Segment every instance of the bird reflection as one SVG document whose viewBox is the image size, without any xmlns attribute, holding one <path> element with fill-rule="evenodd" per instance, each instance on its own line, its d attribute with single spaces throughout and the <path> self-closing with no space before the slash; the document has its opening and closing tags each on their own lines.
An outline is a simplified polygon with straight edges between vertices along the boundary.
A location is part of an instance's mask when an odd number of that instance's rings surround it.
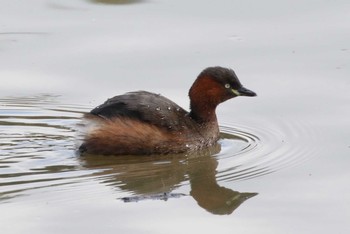
<svg viewBox="0 0 350 234">
<path fill-rule="evenodd" d="M 183 196 L 188 196 L 185 194 L 172 192 L 179 186 L 189 182 L 191 189 L 190 194 L 197 202 L 199 206 L 211 213 L 221 215 L 226 214 L 230 214 L 246 200 L 258 194 L 256 193 L 243 193 L 221 186 L 217 182 L 216 177 L 218 162 L 213 154 L 220 152 L 220 145 L 218 144 L 210 148 L 199 152 L 194 152 L 190 154 L 186 154 L 146 156 L 113 156 L 85 155 L 80 157 L 82 166 L 89 169 L 101 169 L 95 175 L 102 179 L 102 183 L 115 187 L 123 191 L 127 191 L 135 195 L 134 196 L 120 198 L 125 202 L 138 202 L 144 200 L 166 200 Z"/>
</svg>

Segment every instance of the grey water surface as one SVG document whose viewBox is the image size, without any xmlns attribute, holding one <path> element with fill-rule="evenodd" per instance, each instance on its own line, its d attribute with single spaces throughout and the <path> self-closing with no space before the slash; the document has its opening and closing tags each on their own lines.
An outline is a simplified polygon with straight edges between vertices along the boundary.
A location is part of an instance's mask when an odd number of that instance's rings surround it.
<svg viewBox="0 0 350 234">
<path fill-rule="evenodd" d="M 350 1 L 274 1 L 251 1 L 221 0 L 217 1 L 119 0 L 54 0 L 8 1 L 0 0 L 0 167 L 0 233 L 170 233 L 350 233 L 350 201 Z M 222 136 L 217 145 L 203 151 L 175 155 L 136 157 L 79 156 L 76 151 L 81 141 L 81 122 L 83 114 L 112 96 L 135 90 L 146 90 L 162 94 L 187 109 L 189 104 L 187 93 L 190 86 L 203 68 L 216 65 L 231 67 L 246 87 L 256 92 L 259 96 L 252 98 L 239 97 L 219 105 L 217 112 Z"/>
</svg>

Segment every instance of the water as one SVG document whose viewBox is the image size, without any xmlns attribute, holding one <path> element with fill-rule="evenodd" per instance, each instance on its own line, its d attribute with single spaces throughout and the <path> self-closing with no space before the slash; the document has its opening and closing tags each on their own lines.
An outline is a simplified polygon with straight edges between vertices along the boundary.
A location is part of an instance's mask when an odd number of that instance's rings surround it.
<svg viewBox="0 0 350 234">
<path fill-rule="evenodd" d="M 349 66 L 350 56 L 349 40 L 350 4 L 346 1 L 266 1 L 262 2 L 220 1 L 213 5 L 210 1 L 89 1 L 36 0 L 26 3 L 18 1 L 4 1 L 0 10 L 0 82 L 0 227 L 3 233 L 177 233 L 181 232 L 224 233 L 349 233 L 350 205 L 349 167 L 350 163 L 350 94 Z M 140 89 L 160 93 L 186 108 L 188 104 L 187 92 L 194 79 L 203 68 L 214 65 L 232 67 L 244 85 L 259 94 L 254 98 L 240 97 L 223 103 L 217 110 L 221 132 L 219 144 L 207 150 L 181 155 L 134 157 L 81 157 L 75 152 L 80 142 L 79 125 L 83 114 L 113 95 Z"/>
</svg>

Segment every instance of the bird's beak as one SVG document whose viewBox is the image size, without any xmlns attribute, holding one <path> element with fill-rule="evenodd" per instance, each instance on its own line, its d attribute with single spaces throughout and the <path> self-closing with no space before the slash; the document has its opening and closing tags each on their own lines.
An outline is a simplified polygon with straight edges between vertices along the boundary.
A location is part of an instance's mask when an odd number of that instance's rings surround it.
<svg viewBox="0 0 350 234">
<path fill-rule="evenodd" d="M 236 90 L 234 89 L 232 89 L 232 91 L 235 95 L 240 96 L 256 96 L 258 95 L 254 92 L 250 90 L 245 88 L 242 85 L 242 87 Z"/>
</svg>

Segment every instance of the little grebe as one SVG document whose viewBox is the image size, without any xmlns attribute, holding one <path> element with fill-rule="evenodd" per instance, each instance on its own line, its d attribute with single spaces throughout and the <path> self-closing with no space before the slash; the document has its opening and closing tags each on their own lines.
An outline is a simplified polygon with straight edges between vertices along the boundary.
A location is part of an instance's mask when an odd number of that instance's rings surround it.
<svg viewBox="0 0 350 234">
<path fill-rule="evenodd" d="M 89 113 L 84 118 L 94 121 L 97 127 L 88 133 L 85 137 L 83 144 L 79 148 L 80 152 L 85 152 L 95 154 L 131 155 L 179 153 L 199 149 L 210 146 L 216 143 L 219 138 L 219 129 L 215 112 L 216 108 L 220 103 L 237 96 L 257 96 L 254 92 L 243 87 L 233 70 L 221 67 L 209 67 L 202 71 L 193 84 L 189 91 L 190 105 L 190 112 L 188 112 L 170 100 L 160 95 L 144 91 L 129 92 L 123 95 L 113 97 L 94 109 Z"/>
</svg>

